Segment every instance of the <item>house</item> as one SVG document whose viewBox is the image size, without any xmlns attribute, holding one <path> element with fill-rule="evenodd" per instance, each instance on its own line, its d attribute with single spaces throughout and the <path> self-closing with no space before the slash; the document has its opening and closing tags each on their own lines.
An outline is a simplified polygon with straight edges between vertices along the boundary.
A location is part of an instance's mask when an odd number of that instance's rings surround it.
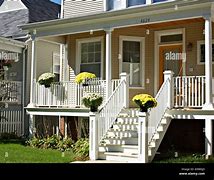
<svg viewBox="0 0 214 180">
<path fill-rule="evenodd" d="M 62 4 L 63 14 L 61 19 L 29 24 L 21 26 L 24 31 L 28 31 L 32 38 L 31 63 L 31 79 L 30 102 L 26 109 L 31 118 L 30 123 L 30 133 L 32 134 L 39 129 L 37 125 L 38 119 L 42 117 L 54 117 L 59 119 L 58 127 L 66 136 L 68 124 L 75 124 L 77 119 L 85 121 L 90 118 L 90 136 L 95 138 L 89 141 L 92 153 L 91 160 L 101 159 L 133 162 L 138 161 L 142 151 L 140 146 L 142 136 L 146 131 L 140 132 L 140 123 L 138 119 L 138 110 L 132 100 L 133 96 L 140 93 L 147 93 L 155 96 L 158 102 L 158 106 L 150 111 L 148 117 L 148 129 L 146 145 L 146 155 L 150 163 L 158 154 L 164 154 L 168 150 L 173 151 L 176 155 L 183 151 L 200 152 L 205 153 L 207 157 L 213 154 L 213 121 L 214 117 L 213 98 L 213 89 L 214 85 L 212 68 L 213 54 L 213 8 L 214 2 L 210 0 L 185 1 L 181 0 L 130 0 L 126 1 L 118 0 L 64 0 Z M 37 57 L 36 48 L 37 39 L 49 38 L 55 43 L 60 43 L 62 53 L 58 64 L 60 70 L 59 75 L 59 82 L 53 83 L 50 89 L 46 89 L 37 82 L 41 70 L 39 66 L 41 62 Z M 96 116 L 90 115 L 89 109 L 85 108 L 81 103 L 81 97 L 88 92 L 102 92 L 105 102 Z M 73 76 L 84 71 L 95 73 L 100 79 L 97 84 L 91 84 L 87 87 L 82 87 L 74 82 Z"/>
<path fill-rule="evenodd" d="M 28 60 L 30 54 L 28 50 L 29 45 L 29 38 L 28 33 L 21 30 L 18 26 L 19 25 L 27 23 L 33 23 L 42 21 L 55 19 L 59 17 L 60 10 L 60 6 L 47 0 L 38 1 L 34 0 L 0 0 L 0 58 L 1 63 L 0 64 L 1 78 L 0 85 L 6 87 L 7 91 L 11 90 L 8 97 L 0 100 L 3 102 L 8 103 L 8 108 L 4 109 L 1 109 L 1 113 L 0 117 L 2 117 L 0 123 L 0 133 L 14 133 L 19 136 L 27 136 L 28 130 L 28 117 L 24 108 L 28 103 L 28 98 L 29 91 L 28 84 L 27 64 Z M 49 53 L 52 54 L 45 57 L 47 58 L 53 59 L 53 54 Z M 43 46 L 47 44 L 47 42 L 40 42 Z M 9 68 L 2 68 L 9 63 Z M 50 44 L 50 47 L 57 46 Z M 59 53 L 59 47 L 57 52 L 55 53 Z"/>
</svg>

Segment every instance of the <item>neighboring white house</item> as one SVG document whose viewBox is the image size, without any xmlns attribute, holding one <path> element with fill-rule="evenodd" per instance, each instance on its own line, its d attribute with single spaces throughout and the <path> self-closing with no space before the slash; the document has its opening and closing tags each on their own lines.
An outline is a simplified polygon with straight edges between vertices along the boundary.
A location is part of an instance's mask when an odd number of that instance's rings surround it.
<svg viewBox="0 0 214 180">
<path fill-rule="evenodd" d="M 89 119 L 90 114 L 88 109 L 81 104 L 81 97 L 88 92 L 97 92 L 103 95 L 105 102 L 99 111 L 96 117 L 90 116 L 90 132 L 91 159 L 102 159 L 124 161 L 130 162 L 140 160 L 142 153 L 142 135 L 146 135 L 141 130 L 142 122 L 138 120 L 138 110 L 132 100 L 133 96 L 140 93 L 147 93 L 155 96 L 158 102 L 158 106 L 150 111 L 148 118 L 148 136 L 146 142 L 146 155 L 151 163 L 157 152 L 164 153 L 168 150 L 178 151 L 205 152 L 208 156 L 213 154 L 213 121 L 214 117 L 213 98 L 214 87 L 212 66 L 213 56 L 213 4 L 212 0 L 191 1 L 175 0 L 108 0 L 64 0 L 62 4 L 63 15 L 61 19 L 37 23 L 27 24 L 20 27 L 24 30 L 28 31 L 32 38 L 31 65 L 31 80 L 30 103 L 26 109 L 31 118 L 30 134 L 38 130 L 37 122 L 39 118 L 46 117 L 50 119 L 54 116 L 59 118 L 58 128 L 66 135 L 68 123 L 73 123 L 75 119 Z M 38 84 L 37 80 L 41 70 L 38 66 L 41 62 L 36 51 L 37 40 L 45 39 L 60 44 L 60 59 L 58 65 L 60 81 L 52 84 L 51 90 Z M 84 71 L 95 73 L 100 79 L 95 84 L 91 84 L 87 87 L 83 87 L 74 82 L 74 75 Z"/>
<path fill-rule="evenodd" d="M 60 10 L 60 6 L 48 0 L 39 1 L 31 0 L 0 0 L 0 68 L 1 78 L 0 84 L 4 86 L 6 85 L 8 91 L 12 89 L 13 92 L 9 92 L 10 98 L 0 100 L 2 102 L 8 102 L 8 108 L 2 109 L 0 117 L 5 117 L 0 119 L 0 137 L 2 133 L 14 133 L 21 137 L 28 137 L 28 121 L 29 117 L 27 116 L 24 108 L 29 102 L 29 78 L 28 70 L 31 71 L 27 67 L 29 63 L 28 62 L 30 51 L 28 48 L 30 46 L 28 33 L 22 31 L 18 26 L 23 24 L 55 19 L 59 17 Z M 56 58 L 55 54 L 60 54 L 60 49 L 59 45 L 42 41 L 37 42 L 43 46 L 47 46 L 51 47 L 51 50 L 44 49 L 38 49 L 38 53 L 43 54 L 43 51 L 46 51 L 46 56 L 41 57 L 43 60 L 48 59 L 48 61 L 55 61 L 52 59 Z M 2 68 L 5 67 L 5 63 L 10 64 L 9 68 Z M 46 67 L 41 63 L 42 69 L 41 67 L 41 71 Z"/>
</svg>

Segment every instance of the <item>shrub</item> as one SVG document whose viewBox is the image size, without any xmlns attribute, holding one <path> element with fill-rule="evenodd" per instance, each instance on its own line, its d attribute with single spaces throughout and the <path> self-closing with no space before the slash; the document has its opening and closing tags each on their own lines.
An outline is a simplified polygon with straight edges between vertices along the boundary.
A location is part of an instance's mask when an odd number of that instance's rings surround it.
<svg viewBox="0 0 214 180">
<path fill-rule="evenodd" d="M 73 151 L 76 155 L 76 160 L 87 160 L 89 156 L 89 139 L 87 138 L 82 138 L 80 139 L 75 143 L 73 147 Z"/>
</svg>

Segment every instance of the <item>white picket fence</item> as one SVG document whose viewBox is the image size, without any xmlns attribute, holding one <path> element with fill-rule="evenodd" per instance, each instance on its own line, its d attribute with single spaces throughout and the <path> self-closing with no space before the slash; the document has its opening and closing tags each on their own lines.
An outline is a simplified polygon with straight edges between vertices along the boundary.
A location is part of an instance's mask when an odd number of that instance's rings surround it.
<svg viewBox="0 0 214 180">
<path fill-rule="evenodd" d="M 18 136 L 23 136 L 24 134 L 24 121 L 22 116 L 22 112 L 21 108 L 10 108 L 0 111 L 0 117 L 1 115 L 0 122 L 0 134 L 3 133 L 14 133 Z"/>
</svg>

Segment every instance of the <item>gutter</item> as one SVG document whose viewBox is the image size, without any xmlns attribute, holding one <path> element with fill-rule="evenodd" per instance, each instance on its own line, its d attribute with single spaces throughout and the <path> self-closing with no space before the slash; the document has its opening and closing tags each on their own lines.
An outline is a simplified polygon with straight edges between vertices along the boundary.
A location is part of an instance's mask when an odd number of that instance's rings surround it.
<svg viewBox="0 0 214 180">
<path fill-rule="evenodd" d="M 23 48 L 25 47 L 25 43 L 23 42 L 22 42 L 15 40 L 7 38 L 1 37 L 0 38 L 0 43 L 2 43 L 14 46 L 18 47 Z"/>
</svg>

